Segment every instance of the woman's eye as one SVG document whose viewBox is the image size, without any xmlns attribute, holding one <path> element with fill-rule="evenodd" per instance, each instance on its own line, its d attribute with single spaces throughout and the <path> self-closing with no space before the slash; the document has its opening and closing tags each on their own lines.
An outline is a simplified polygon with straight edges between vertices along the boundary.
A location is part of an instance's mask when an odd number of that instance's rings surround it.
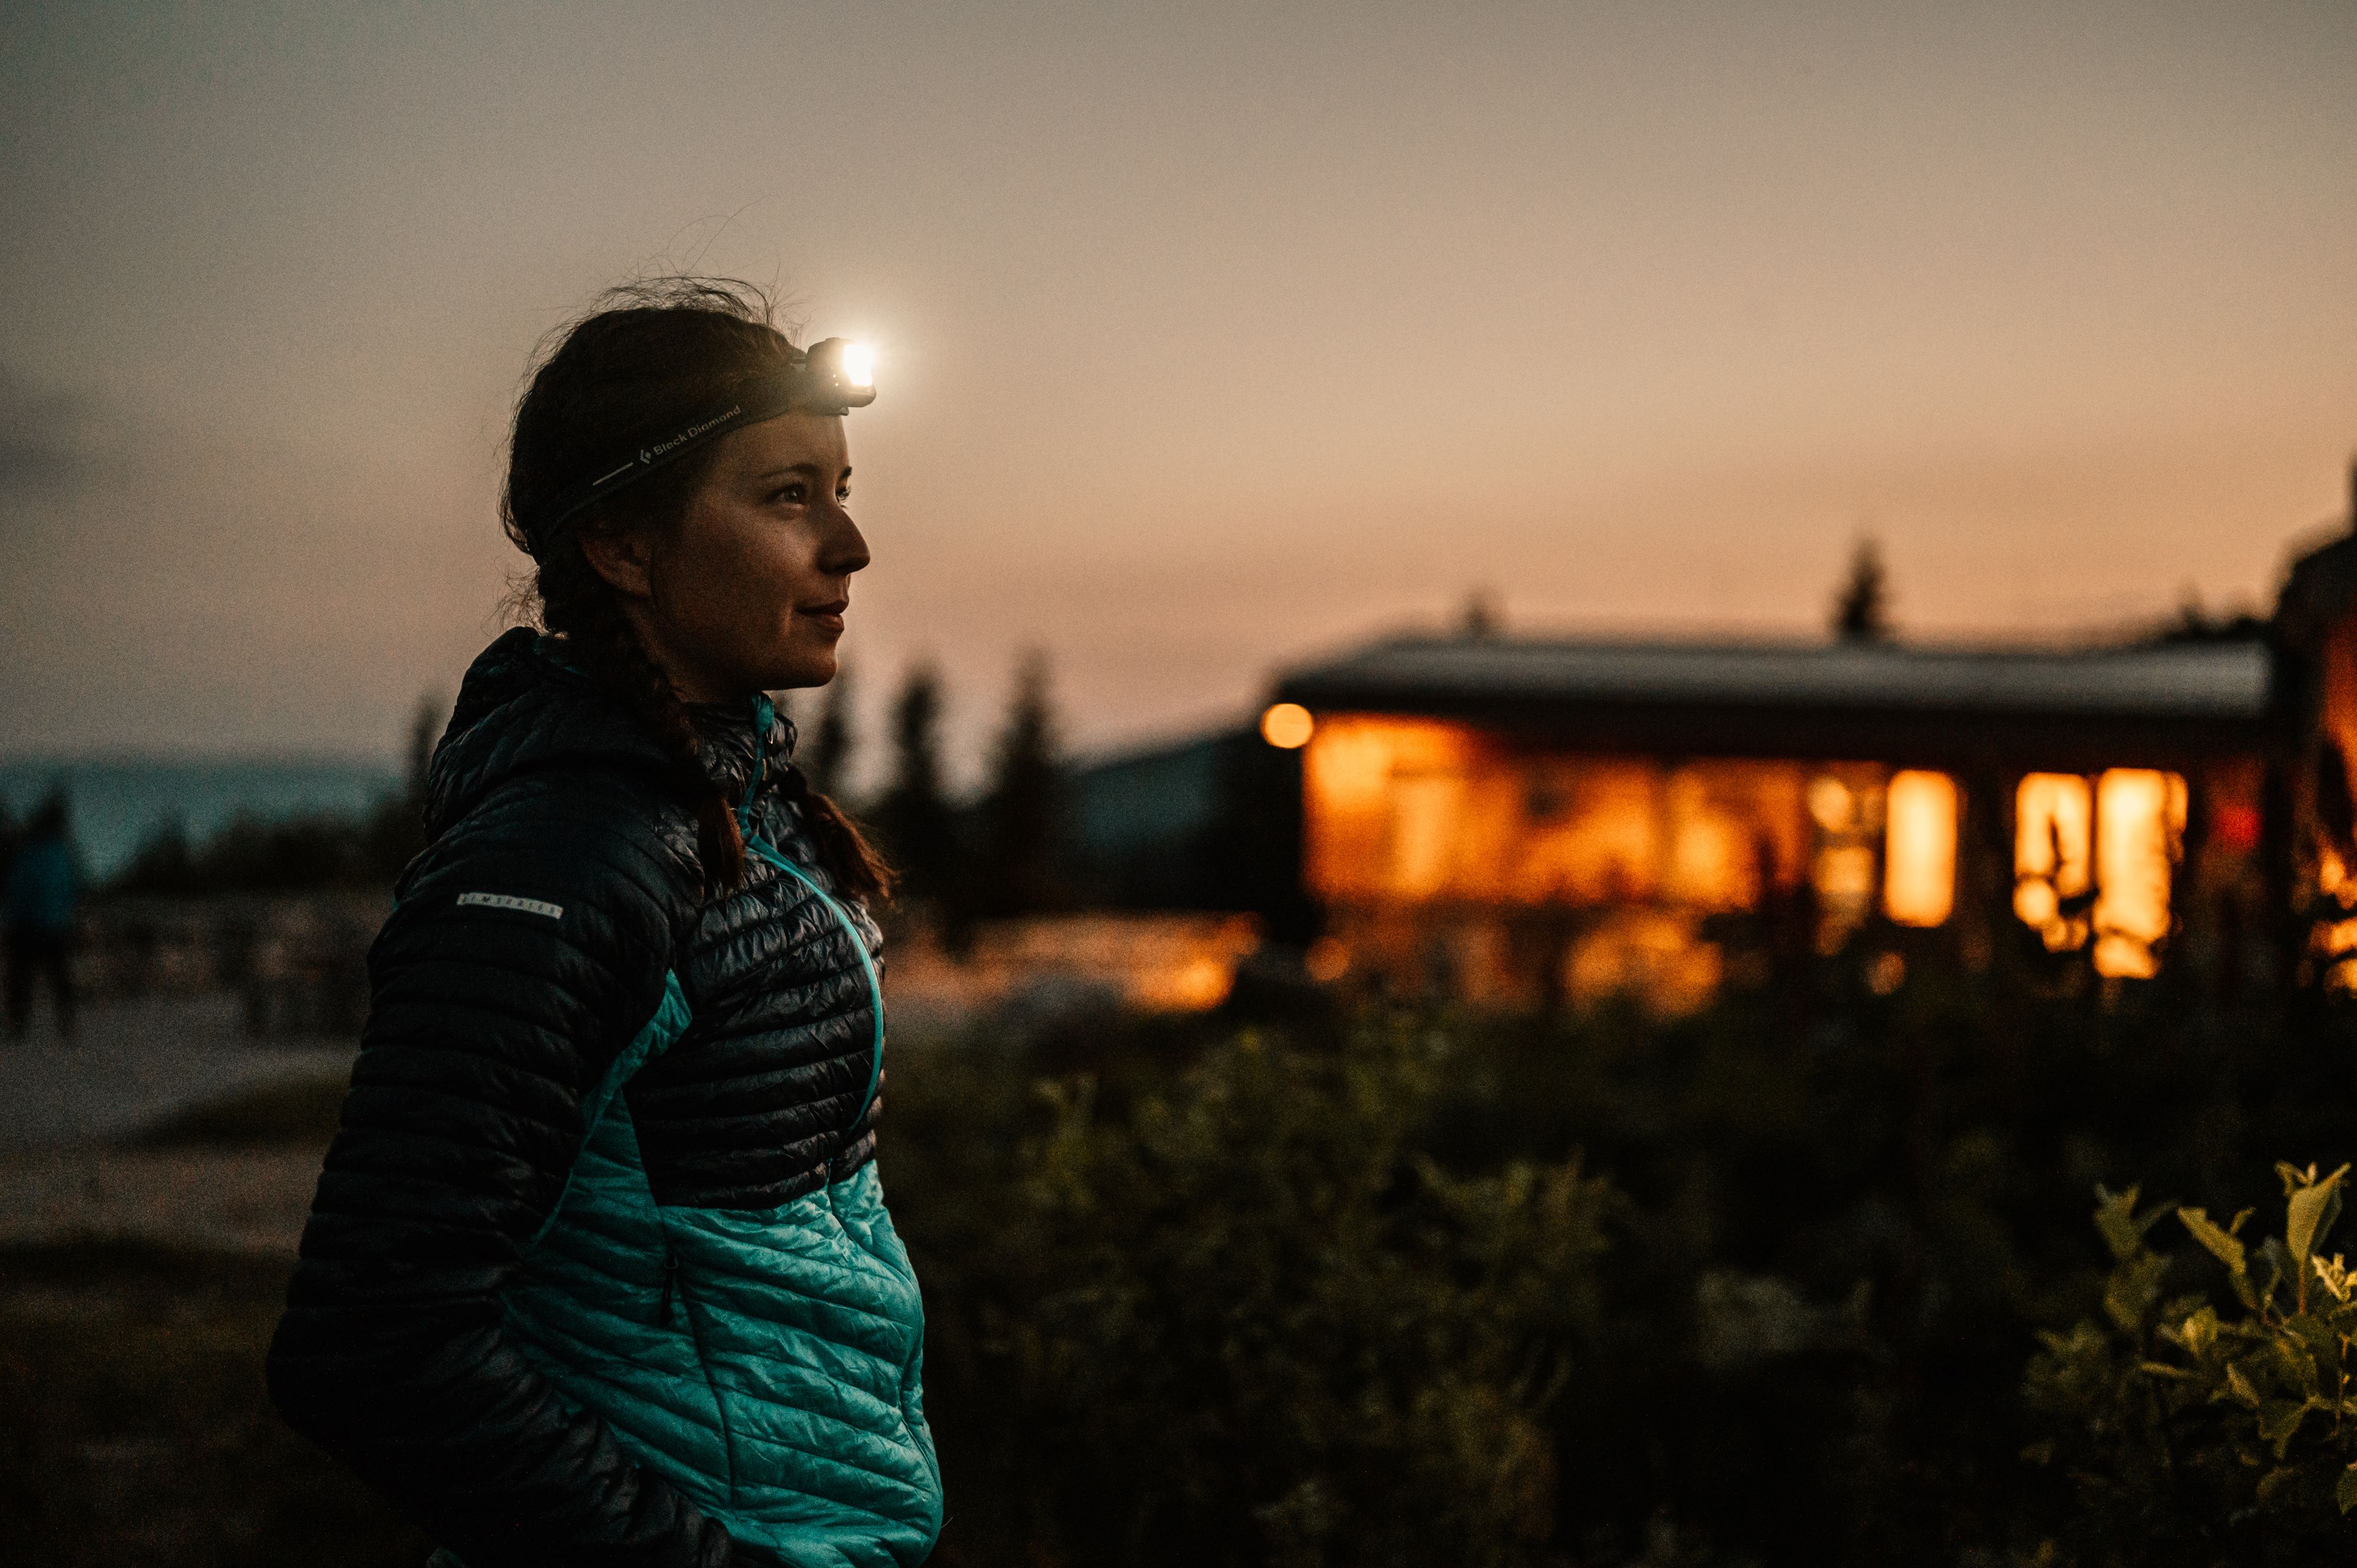
<svg viewBox="0 0 2357 1568">
<path fill-rule="evenodd" d="M 777 490 L 774 499 L 790 504 L 803 504 L 807 499 L 807 488 L 803 483 L 798 481 L 789 483 Z"/>
<path fill-rule="evenodd" d="M 851 498 L 851 491 L 847 487 L 839 489 L 836 493 L 836 501 L 839 506 L 847 506 Z"/>
</svg>

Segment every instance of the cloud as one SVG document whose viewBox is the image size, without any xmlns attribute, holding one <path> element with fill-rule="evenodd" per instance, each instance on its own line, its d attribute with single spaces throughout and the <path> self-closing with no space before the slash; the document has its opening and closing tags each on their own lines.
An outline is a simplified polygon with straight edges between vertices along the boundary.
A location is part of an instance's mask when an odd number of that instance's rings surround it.
<svg viewBox="0 0 2357 1568">
<path fill-rule="evenodd" d="M 56 493 L 78 488 L 88 470 L 88 444 L 92 410 L 88 399 L 69 391 L 38 387 L 9 366 L 0 365 L 0 496 L 14 497 Z"/>
</svg>

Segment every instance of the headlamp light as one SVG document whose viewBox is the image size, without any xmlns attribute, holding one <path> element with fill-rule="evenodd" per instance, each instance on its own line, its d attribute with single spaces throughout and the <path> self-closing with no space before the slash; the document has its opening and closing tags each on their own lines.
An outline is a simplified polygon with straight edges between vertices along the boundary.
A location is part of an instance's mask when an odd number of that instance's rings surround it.
<svg viewBox="0 0 2357 1568">
<path fill-rule="evenodd" d="M 875 353 L 869 346 L 841 338 L 827 338 L 811 347 L 804 355 L 798 373 L 793 403 L 818 413 L 839 414 L 873 403 L 876 393 L 874 382 Z"/>
<path fill-rule="evenodd" d="M 539 536 L 655 470 L 734 430 L 794 411 L 837 416 L 875 401 L 875 351 L 870 346 L 842 338 L 827 338 L 802 351 L 779 373 L 747 386 L 734 401 L 715 407 L 674 430 L 652 437 L 630 453 L 617 453 L 603 471 L 579 484 L 526 527 L 528 534 Z"/>
</svg>

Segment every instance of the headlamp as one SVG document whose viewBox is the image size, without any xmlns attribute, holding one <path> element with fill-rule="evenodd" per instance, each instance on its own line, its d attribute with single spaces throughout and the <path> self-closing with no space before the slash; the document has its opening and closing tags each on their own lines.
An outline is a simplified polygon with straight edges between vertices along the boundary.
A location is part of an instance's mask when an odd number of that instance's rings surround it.
<svg viewBox="0 0 2357 1568">
<path fill-rule="evenodd" d="M 811 347 L 803 356 L 798 378 L 802 384 L 794 402 L 816 413 L 839 414 L 872 403 L 876 394 L 874 381 L 875 354 L 871 347 L 842 338 L 827 338 Z"/>
<path fill-rule="evenodd" d="M 734 430 L 797 410 L 826 415 L 841 415 L 874 402 L 874 349 L 848 339 L 828 338 L 800 352 L 778 373 L 745 386 L 738 397 L 640 446 L 634 453 L 618 454 L 607 470 L 584 481 L 527 526 L 528 534 L 541 535 L 659 468 Z"/>
</svg>

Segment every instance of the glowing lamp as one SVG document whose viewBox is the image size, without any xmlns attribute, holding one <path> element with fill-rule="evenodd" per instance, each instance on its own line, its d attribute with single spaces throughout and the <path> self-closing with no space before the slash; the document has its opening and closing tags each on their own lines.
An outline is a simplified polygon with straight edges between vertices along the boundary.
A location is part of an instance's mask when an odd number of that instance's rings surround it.
<svg viewBox="0 0 2357 1568">
<path fill-rule="evenodd" d="M 1265 740 L 1273 746 L 1282 749 L 1297 749 L 1306 745 L 1314 734 L 1315 722 L 1310 713 L 1298 703 L 1279 703 L 1267 707 L 1261 717 L 1260 731 Z"/>
<path fill-rule="evenodd" d="M 875 352 L 871 347 L 842 338 L 827 338 L 809 347 L 795 377 L 794 402 L 814 413 L 835 414 L 871 403 L 875 398 Z"/>
</svg>

